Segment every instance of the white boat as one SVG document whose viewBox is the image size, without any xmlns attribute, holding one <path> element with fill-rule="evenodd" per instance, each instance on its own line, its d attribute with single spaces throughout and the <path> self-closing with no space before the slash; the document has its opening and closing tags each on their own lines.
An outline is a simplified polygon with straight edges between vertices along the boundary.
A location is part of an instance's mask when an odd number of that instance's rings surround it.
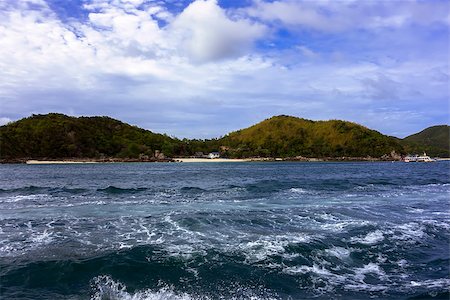
<svg viewBox="0 0 450 300">
<path fill-rule="evenodd" d="M 408 155 L 402 160 L 405 162 L 434 162 L 437 160 L 430 158 L 424 151 L 423 155 L 417 156 L 419 155 Z"/>
<path fill-rule="evenodd" d="M 419 156 L 415 155 L 408 155 L 404 157 L 403 161 L 406 162 L 417 162 L 417 157 Z"/>
<path fill-rule="evenodd" d="M 420 162 L 434 162 L 435 160 L 431 158 L 424 152 L 423 155 L 417 157 L 417 161 Z"/>
</svg>

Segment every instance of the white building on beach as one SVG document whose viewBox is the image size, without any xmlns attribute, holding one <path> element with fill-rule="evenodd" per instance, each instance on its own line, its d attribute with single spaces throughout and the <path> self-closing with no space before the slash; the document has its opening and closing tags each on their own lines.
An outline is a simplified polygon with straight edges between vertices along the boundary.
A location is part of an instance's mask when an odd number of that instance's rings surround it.
<svg viewBox="0 0 450 300">
<path fill-rule="evenodd" d="M 208 154 L 208 158 L 211 159 L 220 158 L 220 153 L 218 152 L 212 152 Z"/>
</svg>

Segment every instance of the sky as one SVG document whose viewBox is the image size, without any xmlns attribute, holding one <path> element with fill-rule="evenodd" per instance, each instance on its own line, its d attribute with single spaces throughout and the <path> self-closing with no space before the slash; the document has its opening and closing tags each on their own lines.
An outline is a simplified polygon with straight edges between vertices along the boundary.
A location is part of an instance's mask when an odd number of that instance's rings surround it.
<svg viewBox="0 0 450 300">
<path fill-rule="evenodd" d="M 250 126 L 272 116 L 284 114 L 314 120 L 340 119 L 355 122 L 388 135 L 404 137 L 432 125 L 449 124 L 449 73 L 450 1 L 416 0 L 321 0 L 317 1 L 285 0 L 198 0 L 194 1 L 156 0 L 0 0 L 0 125 L 36 114 L 55 112 L 76 116 L 106 115 L 143 128 L 181 138 L 210 138 L 223 136 L 229 132 Z"/>
</svg>

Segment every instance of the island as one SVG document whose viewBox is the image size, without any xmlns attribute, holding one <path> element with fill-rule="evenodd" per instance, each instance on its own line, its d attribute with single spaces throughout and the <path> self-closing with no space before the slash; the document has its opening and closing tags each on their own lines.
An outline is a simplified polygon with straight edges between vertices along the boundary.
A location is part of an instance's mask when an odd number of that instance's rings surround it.
<svg viewBox="0 0 450 300">
<path fill-rule="evenodd" d="M 355 123 L 341 120 L 315 121 L 286 115 L 274 116 L 250 127 L 229 133 L 222 137 L 210 139 L 181 139 L 143 129 L 105 116 L 89 117 L 74 117 L 56 113 L 36 115 L 0 126 L 0 163 L 83 163 L 106 162 L 177 162 L 200 161 L 230 162 L 253 161 L 391 161 L 401 160 L 409 153 L 421 153 L 426 151 L 430 156 L 450 158 L 449 141 L 449 125 L 433 126 L 403 139 L 386 135 Z"/>
</svg>

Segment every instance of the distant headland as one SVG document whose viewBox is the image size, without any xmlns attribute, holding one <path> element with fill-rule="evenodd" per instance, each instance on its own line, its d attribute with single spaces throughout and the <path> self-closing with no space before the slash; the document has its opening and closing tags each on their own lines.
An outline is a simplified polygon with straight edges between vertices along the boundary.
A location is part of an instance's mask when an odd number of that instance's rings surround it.
<svg viewBox="0 0 450 300">
<path fill-rule="evenodd" d="M 315 121 L 284 115 L 272 117 L 250 127 L 230 133 L 222 137 L 213 139 L 179 139 L 136 127 L 108 117 L 73 117 L 55 113 L 35 115 L 0 126 L 0 163 L 22 163 L 32 160 L 36 163 L 40 161 L 55 162 L 104 162 L 199 161 L 219 158 L 223 161 L 262 161 L 285 160 L 309 161 L 399 160 L 408 153 L 421 153 L 425 151 L 432 157 L 450 157 L 449 142 L 450 125 L 433 126 L 403 139 L 388 136 L 355 123 L 339 120 Z"/>
</svg>

